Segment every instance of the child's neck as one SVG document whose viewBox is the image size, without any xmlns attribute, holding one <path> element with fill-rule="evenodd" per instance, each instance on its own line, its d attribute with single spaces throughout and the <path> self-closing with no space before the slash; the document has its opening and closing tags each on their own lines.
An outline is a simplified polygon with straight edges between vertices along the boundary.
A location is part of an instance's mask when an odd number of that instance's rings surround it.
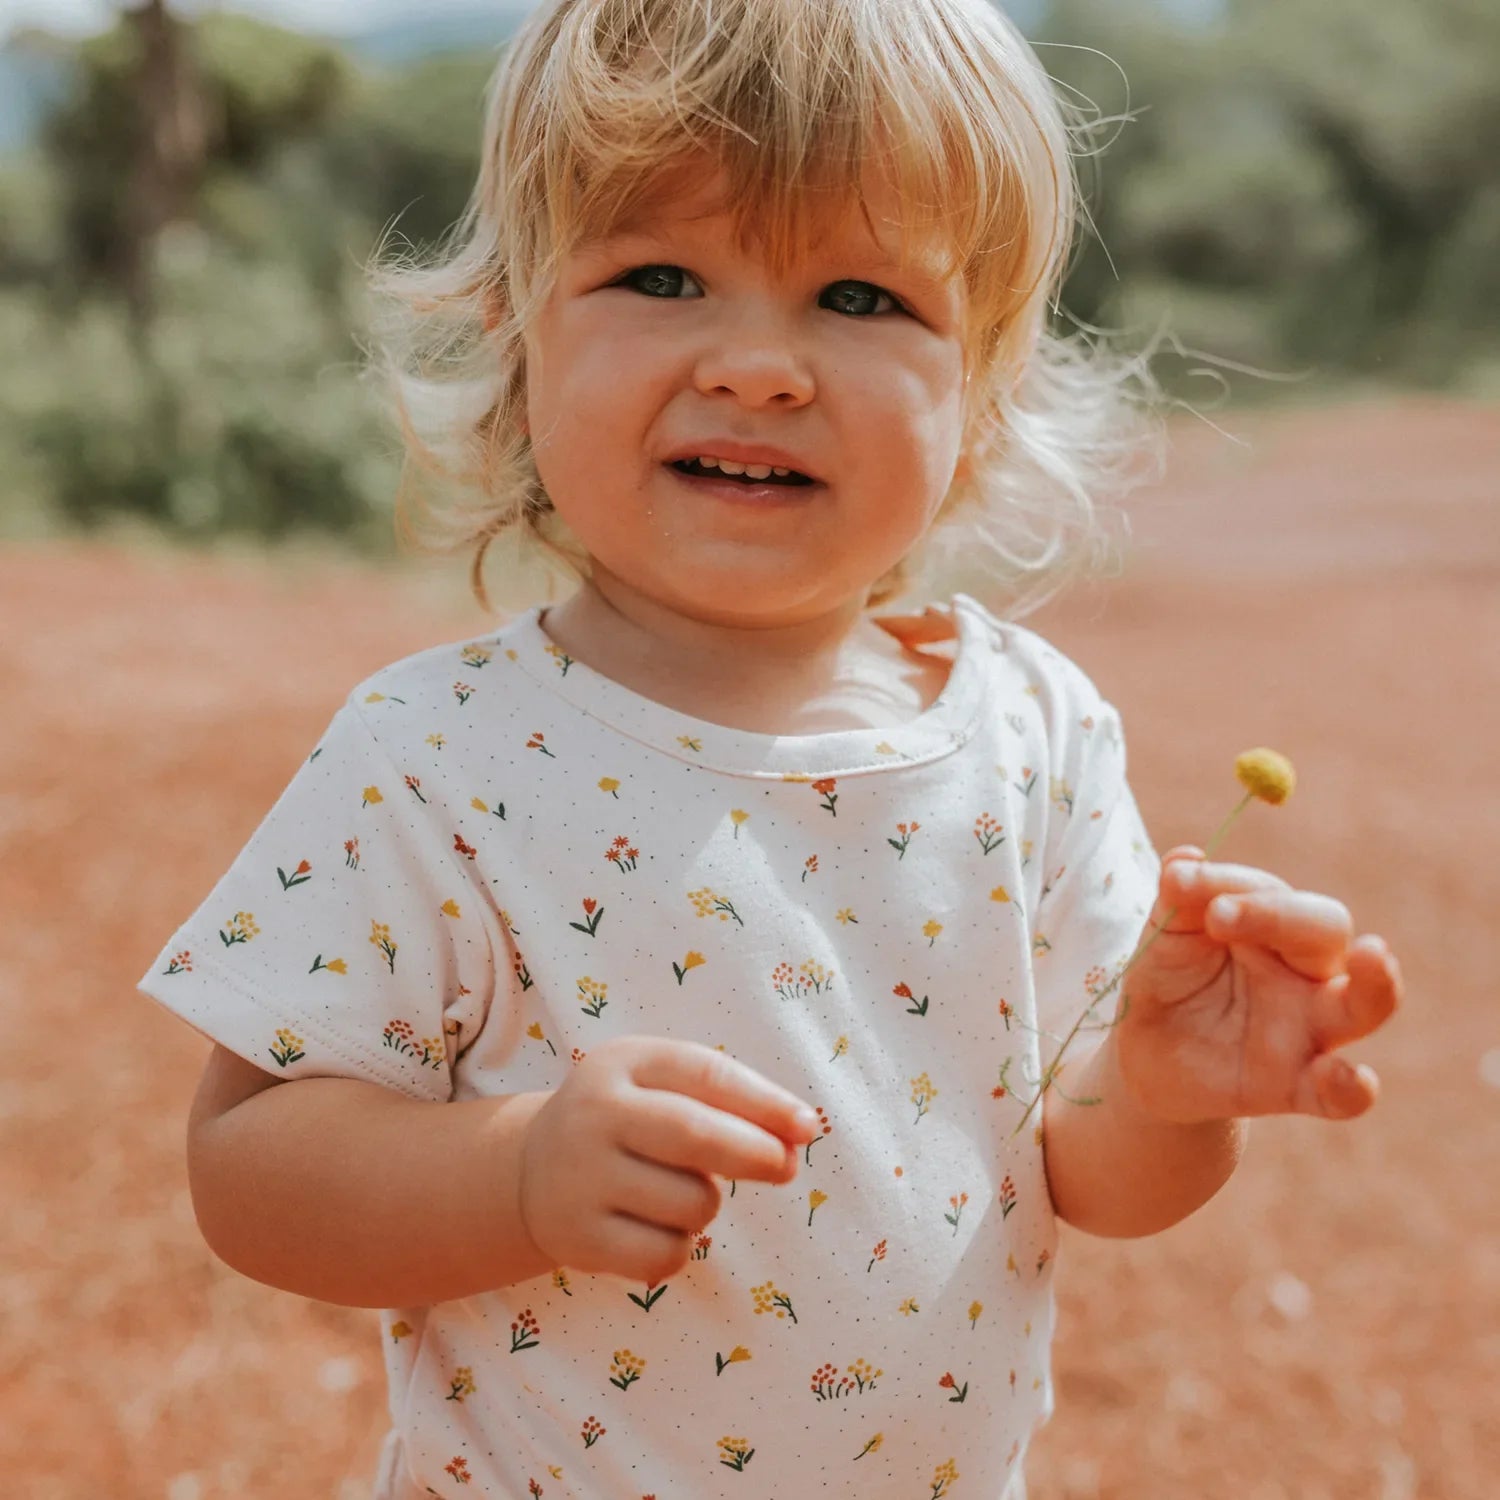
<svg viewBox="0 0 1500 1500">
<path fill-rule="evenodd" d="M 747 630 L 706 624 L 630 596 L 613 599 L 586 583 L 572 597 L 543 614 L 544 631 L 574 659 L 627 688 L 670 709 L 732 728 L 763 734 L 804 735 L 870 728 L 891 728 L 915 719 L 937 698 L 948 678 L 949 661 L 905 648 L 854 604 L 841 613 L 794 627 Z"/>
</svg>

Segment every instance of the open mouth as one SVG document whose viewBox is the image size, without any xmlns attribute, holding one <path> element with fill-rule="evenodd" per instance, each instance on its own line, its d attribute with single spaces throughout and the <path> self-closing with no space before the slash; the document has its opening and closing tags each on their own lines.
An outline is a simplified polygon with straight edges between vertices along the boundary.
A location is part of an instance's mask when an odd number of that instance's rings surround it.
<svg viewBox="0 0 1500 1500">
<path fill-rule="evenodd" d="M 746 474 L 729 474 L 717 467 L 705 467 L 696 459 L 673 462 L 669 467 L 686 476 L 740 483 L 748 487 L 757 486 L 808 487 L 816 483 L 812 478 L 792 469 L 785 475 L 772 474 L 761 478 L 753 478 Z"/>
</svg>

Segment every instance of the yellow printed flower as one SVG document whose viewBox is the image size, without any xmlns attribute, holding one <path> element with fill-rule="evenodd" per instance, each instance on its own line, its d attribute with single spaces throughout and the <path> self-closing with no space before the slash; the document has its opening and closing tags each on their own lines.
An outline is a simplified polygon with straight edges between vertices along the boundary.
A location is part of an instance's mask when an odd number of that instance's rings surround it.
<svg viewBox="0 0 1500 1500">
<path fill-rule="evenodd" d="M 411 1336 L 413 1331 L 410 1325 L 404 1320 L 400 1320 L 391 1325 L 390 1332 L 393 1339 L 398 1342 L 403 1338 Z"/>
<path fill-rule="evenodd" d="M 383 797 L 377 786 L 371 786 L 364 787 L 362 795 L 363 799 L 362 805 L 375 805 L 383 802 Z"/>
<path fill-rule="evenodd" d="M 899 1306 L 898 1311 L 904 1315 L 910 1315 L 914 1313 L 918 1313 L 920 1310 L 915 1298 L 909 1297 L 902 1302 Z"/>
<path fill-rule="evenodd" d="M 869 1441 L 856 1457 L 857 1458 L 862 1457 L 866 1454 L 871 1452 L 878 1451 L 883 1442 L 883 1432 L 877 1432 Z"/>
<path fill-rule="evenodd" d="M 471 807 L 475 810 L 487 815 L 490 811 L 489 806 L 481 799 L 476 797 L 471 800 Z"/>
<path fill-rule="evenodd" d="M 597 785 L 600 790 L 608 794 L 617 795 L 620 783 L 617 779 L 607 776 L 600 779 Z"/>
<path fill-rule="evenodd" d="M 929 938 L 929 946 L 935 945 L 935 939 L 943 930 L 943 925 L 934 919 L 930 919 L 922 928 L 923 934 Z"/>
<path fill-rule="evenodd" d="M 847 1053 L 849 1043 L 846 1035 L 840 1035 L 836 1041 L 833 1054 L 829 1061 L 833 1061 Z"/>
<path fill-rule="evenodd" d="M 347 964 L 345 960 L 340 957 L 330 961 L 323 966 L 326 969 L 341 975 L 347 975 Z"/>
<path fill-rule="evenodd" d="M 776 1287 L 769 1279 L 766 1283 L 751 1288 L 757 1315 L 773 1310 L 777 1318 L 783 1318 L 789 1315 L 794 1325 L 798 1321 L 790 1298 Z"/>
<path fill-rule="evenodd" d="M 246 912 L 236 912 L 220 932 L 221 940 L 225 947 L 246 943 L 258 936 L 260 930 L 254 919 L 253 914 Z"/>
<path fill-rule="evenodd" d="M 858 925 L 858 920 L 852 908 L 847 907 L 839 910 L 836 914 L 837 920 L 842 924 L 847 925 L 851 923 Z"/>
<path fill-rule="evenodd" d="M 750 815 L 747 811 L 740 809 L 731 809 L 730 818 L 734 828 L 734 835 L 737 839 L 739 828 L 749 819 Z"/>
<path fill-rule="evenodd" d="M 976 1300 L 970 1304 L 968 1311 L 968 1317 L 972 1326 L 976 1324 L 983 1311 L 983 1304 Z"/>
<path fill-rule="evenodd" d="M 726 1364 L 746 1361 L 752 1358 L 750 1351 L 741 1345 L 736 1345 L 725 1359 Z"/>
<path fill-rule="evenodd" d="M 990 900 L 1003 903 L 1008 903 L 1012 900 L 1005 887 L 1002 885 L 993 889 L 990 894 Z"/>
<path fill-rule="evenodd" d="M 451 898 L 444 902 L 440 910 L 445 915 L 451 918 L 461 918 L 461 910 L 458 903 Z"/>
<path fill-rule="evenodd" d="M 527 1029 L 527 1035 L 533 1039 L 538 1040 L 545 1040 L 543 1030 L 539 1022 L 533 1022 Z"/>
<path fill-rule="evenodd" d="M 580 1002 L 585 1012 L 598 1019 L 608 1002 L 605 997 L 608 989 L 607 983 L 592 980 L 588 975 L 577 980 Z"/>
<path fill-rule="evenodd" d="M 932 1083 L 926 1072 L 910 1080 L 912 1087 L 910 1100 L 918 1106 L 917 1121 L 926 1113 L 931 1102 L 939 1092 Z"/>
<path fill-rule="evenodd" d="M 377 691 L 372 691 L 365 697 L 364 701 L 367 705 L 385 701 L 385 695 Z"/>
<path fill-rule="evenodd" d="M 683 735 L 677 737 L 677 742 L 686 749 L 696 752 L 701 752 L 702 745 L 700 740 L 691 736 Z"/>
<path fill-rule="evenodd" d="M 475 1392 L 476 1388 L 470 1367 L 458 1367 L 450 1378 L 450 1393 L 446 1399 L 462 1402 L 467 1395 Z"/>
<path fill-rule="evenodd" d="M 277 1045 L 270 1049 L 271 1054 L 278 1064 L 283 1068 L 302 1058 L 306 1054 L 301 1050 L 304 1045 L 303 1039 L 295 1035 L 291 1030 L 284 1028 L 277 1028 L 276 1033 Z"/>
<path fill-rule="evenodd" d="M 394 959 L 399 945 L 391 939 L 389 926 L 372 920 L 369 942 L 378 947 L 385 957 L 392 974 L 394 971 Z"/>
<path fill-rule="evenodd" d="M 623 1349 L 614 1352 L 611 1365 L 610 1383 L 623 1390 L 627 1390 L 631 1383 L 638 1379 L 646 1363 L 644 1358 L 633 1354 L 629 1349 Z"/>
<path fill-rule="evenodd" d="M 702 954 L 696 951 L 689 951 L 681 964 L 673 962 L 672 967 L 678 983 L 682 984 L 687 972 L 706 963 L 706 960 Z"/>
<path fill-rule="evenodd" d="M 723 1455 L 719 1462 L 742 1472 L 755 1451 L 744 1437 L 724 1436 L 718 1442 L 718 1447 Z"/>
<path fill-rule="evenodd" d="M 935 1468 L 931 1486 L 931 1500 L 940 1500 L 947 1492 L 947 1487 L 959 1477 L 954 1460 L 950 1458 Z"/>
<path fill-rule="evenodd" d="M 811 1225 L 813 1215 L 818 1207 L 827 1201 L 828 1194 L 818 1189 L 812 1189 L 809 1193 L 810 1210 L 808 1224 Z"/>
<path fill-rule="evenodd" d="M 717 912 L 721 922 L 732 917 L 739 925 L 744 926 L 743 920 L 738 914 L 730 900 L 706 887 L 687 893 L 697 916 L 701 918 Z"/>
<path fill-rule="evenodd" d="M 444 736 L 440 733 L 433 733 L 426 737 L 426 743 L 430 746 L 437 749 L 443 748 L 446 742 Z"/>
</svg>

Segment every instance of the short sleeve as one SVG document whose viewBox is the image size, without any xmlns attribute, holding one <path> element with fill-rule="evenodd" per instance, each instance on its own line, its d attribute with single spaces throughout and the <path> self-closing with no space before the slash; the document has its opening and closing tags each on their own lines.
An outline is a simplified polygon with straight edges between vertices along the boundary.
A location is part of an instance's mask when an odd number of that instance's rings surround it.
<svg viewBox="0 0 1500 1500">
<path fill-rule="evenodd" d="M 345 1077 L 368 1080 L 419 1099 L 448 1100 L 458 1024 L 448 1012 L 484 1015 L 494 994 L 495 919 L 484 892 L 454 857 L 452 834 L 392 762 L 351 699 L 335 716 L 324 736 L 210 895 L 168 943 L 138 988 L 211 1039 L 280 1078 Z"/>
<path fill-rule="evenodd" d="M 1032 932 L 1033 960 L 1042 1061 L 1049 1062 L 1061 1040 L 1134 952 L 1156 899 L 1160 865 L 1127 780 L 1124 734 L 1118 713 L 1074 667 L 1075 681 L 1058 703 L 1051 731 L 1054 755 L 1049 778 L 1049 820 Z M 1101 1022 L 1112 1019 L 1116 997 L 1113 991 L 1098 1011 Z"/>
</svg>

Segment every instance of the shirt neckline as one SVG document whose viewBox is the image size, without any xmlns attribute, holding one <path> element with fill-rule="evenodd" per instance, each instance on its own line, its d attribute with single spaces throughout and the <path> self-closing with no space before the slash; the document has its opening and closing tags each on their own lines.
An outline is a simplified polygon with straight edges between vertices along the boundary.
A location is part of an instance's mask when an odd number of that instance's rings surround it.
<svg viewBox="0 0 1500 1500">
<path fill-rule="evenodd" d="M 797 780 L 872 773 L 940 760 L 960 748 L 974 733 L 983 699 L 981 660 L 988 652 L 988 637 L 975 600 L 957 593 L 951 602 L 959 634 L 949 678 L 937 698 L 916 718 L 902 725 L 804 735 L 772 735 L 723 726 L 667 707 L 566 656 L 541 627 L 544 604 L 525 610 L 496 633 L 495 643 L 544 690 L 635 741 L 679 761 L 727 774 L 781 780 Z"/>
</svg>

